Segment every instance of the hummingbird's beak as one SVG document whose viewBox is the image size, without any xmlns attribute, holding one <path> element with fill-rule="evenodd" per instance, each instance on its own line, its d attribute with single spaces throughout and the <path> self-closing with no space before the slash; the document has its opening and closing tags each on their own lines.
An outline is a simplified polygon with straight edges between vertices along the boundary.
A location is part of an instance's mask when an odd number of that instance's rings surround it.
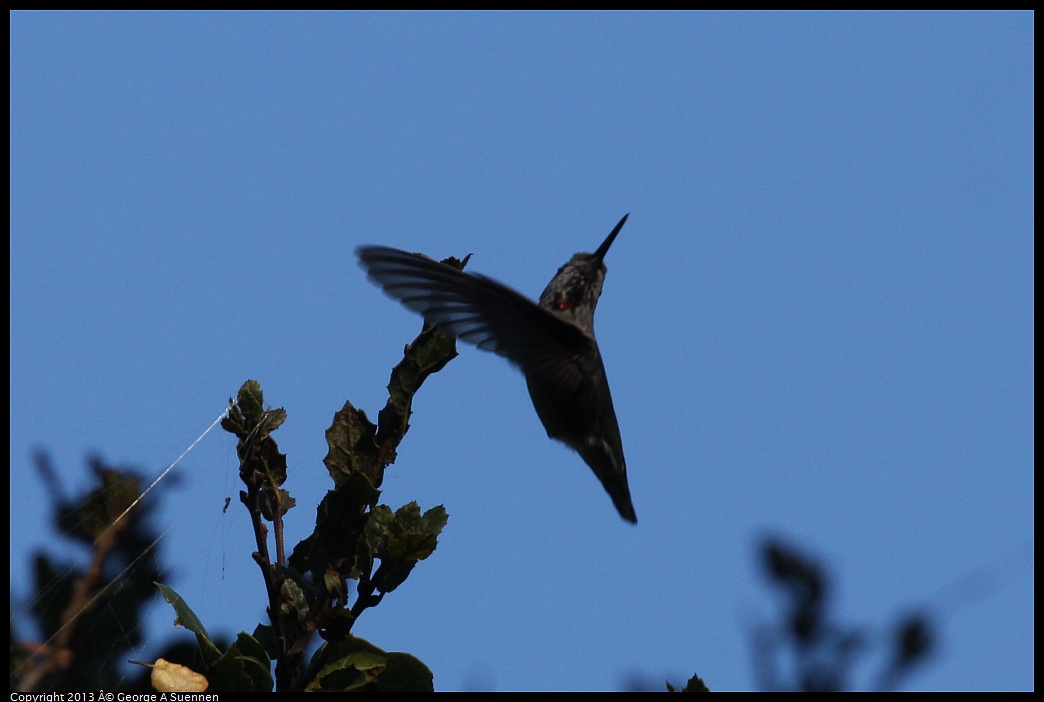
<svg viewBox="0 0 1044 702">
<path fill-rule="evenodd" d="M 602 261 L 605 255 L 630 214 L 626 213 L 608 236 L 593 254 L 595 260 Z"/>
</svg>

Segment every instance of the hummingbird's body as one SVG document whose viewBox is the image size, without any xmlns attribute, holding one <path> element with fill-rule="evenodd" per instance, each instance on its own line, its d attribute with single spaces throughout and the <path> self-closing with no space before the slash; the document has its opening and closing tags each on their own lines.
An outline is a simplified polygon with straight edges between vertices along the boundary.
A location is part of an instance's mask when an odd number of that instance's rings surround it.
<svg viewBox="0 0 1044 702">
<path fill-rule="evenodd" d="M 630 496 L 620 433 L 601 356 L 594 336 L 593 317 L 606 272 L 603 258 L 628 217 L 624 216 L 594 254 L 578 253 L 562 266 L 542 293 L 537 304 L 485 275 L 467 273 L 416 254 L 379 246 L 360 247 L 356 252 L 369 277 L 391 296 L 416 311 L 445 332 L 506 357 L 523 371 L 534 407 L 549 436 L 575 449 L 599 478 L 624 520 L 637 523 Z"/>
</svg>

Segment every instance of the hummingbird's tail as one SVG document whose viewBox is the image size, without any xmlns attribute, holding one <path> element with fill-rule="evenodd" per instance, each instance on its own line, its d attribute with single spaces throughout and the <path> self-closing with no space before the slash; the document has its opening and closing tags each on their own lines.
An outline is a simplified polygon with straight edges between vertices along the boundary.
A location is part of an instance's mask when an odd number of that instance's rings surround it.
<svg viewBox="0 0 1044 702">
<path fill-rule="evenodd" d="M 619 461 L 614 457 L 614 453 L 605 441 L 591 436 L 589 442 L 582 446 L 575 447 L 581 456 L 593 471 L 609 495 L 622 518 L 637 525 L 637 518 L 633 507 L 626 474 L 626 469 L 621 456 Z"/>
</svg>

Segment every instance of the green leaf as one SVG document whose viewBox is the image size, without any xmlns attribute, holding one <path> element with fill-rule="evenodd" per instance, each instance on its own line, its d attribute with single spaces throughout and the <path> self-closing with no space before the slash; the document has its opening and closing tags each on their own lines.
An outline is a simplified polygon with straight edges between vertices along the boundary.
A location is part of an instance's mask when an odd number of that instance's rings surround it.
<svg viewBox="0 0 1044 702">
<path fill-rule="evenodd" d="M 387 666 L 378 681 L 379 690 L 384 691 L 419 692 L 434 692 L 433 675 L 430 669 L 422 662 L 410 654 L 398 652 L 393 652 L 388 654 Z"/>
<path fill-rule="evenodd" d="M 448 521 L 448 516 L 442 506 L 434 507 L 422 515 L 416 501 L 402 507 L 393 514 L 387 506 L 381 505 L 374 509 L 366 526 L 366 539 L 370 546 L 370 553 L 381 559 L 380 578 L 375 574 L 374 583 L 381 592 L 391 592 L 403 583 L 417 562 L 430 556 L 437 546 L 437 537 Z"/>
<path fill-rule="evenodd" d="M 253 631 L 252 636 L 262 648 L 265 654 L 270 659 L 277 655 L 277 646 L 273 626 L 259 623 Z"/>
<path fill-rule="evenodd" d="M 336 641 L 349 634 L 356 620 L 349 610 L 342 607 L 325 609 L 318 616 L 316 622 L 320 636 L 329 641 Z"/>
<path fill-rule="evenodd" d="M 360 472 L 367 476 L 374 486 L 379 487 L 383 467 L 378 467 L 379 453 L 375 438 L 377 427 L 369 421 L 364 412 L 355 408 L 349 400 L 335 415 L 331 426 L 325 431 L 329 450 L 323 461 L 335 484 L 340 485 L 350 475 L 355 472 Z"/>
<path fill-rule="evenodd" d="M 258 382 L 254 380 L 248 380 L 241 387 L 237 395 L 236 402 L 247 424 L 250 426 L 256 425 L 263 414 L 263 393 Z"/>
<path fill-rule="evenodd" d="M 403 360 L 393 368 L 388 386 L 389 398 L 384 409 L 378 414 L 379 429 L 375 438 L 376 444 L 384 449 L 387 459 L 385 466 L 395 461 L 395 450 L 408 430 L 413 397 L 427 378 L 440 370 L 457 355 L 455 338 L 443 334 L 435 327 L 425 327 L 413 342 L 405 347 Z"/>
<path fill-rule="evenodd" d="M 411 655 L 403 653 L 388 653 L 361 638 L 349 635 L 340 641 L 326 644 L 334 650 L 325 652 L 326 662 L 314 678 L 308 690 L 342 691 L 355 690 L 386 691 L 434 691 L 432 672 L 423 663 Z"/>
<path fill-rule="evenodd" d="M 304 592 L 300 586 L 291 578 L 285 578 L 282 583 L 280 590 L 280 605 L 283 610 L 282 616 L 293 613 L 293 620 L 297 622 L 306 622 L 309 609 L 309 604 Z"/>
<path fill-rule="evenodd" d="M 355 472 L 347 475 L 335 489 L 328 492 L 317 509 L 316 527 L 312 534 L 296 546 L 289 560 L 291 567 L 302 573 L 311 572 L 317 580 L 326 577 L 328 569 L 332 569 L 342 576 L 357 578 L 363 573 L 370 574 L 369 551 L 362 539 L 364 529 L 369 517 L 367 509 L 375 505 L 380 493 L 362 473 Z"/>
<path fill-rule="evenodd" d="M 209 665 L 216 661 L 221 655 L 221 651 L 214 644 L 202 623 L 180 595 L 172 589 L 158 582 L 156 584 L 165 600 L 174 607 L 177 617 L 175 624 L 184 627 L 196 635 L 198 644 L 205 663 Z"/>
<path fill-rule="evenodd" d="M 341 691 L 358 690 L 375 681 L 387 663 L 387 654 L 363 639 L 349 635 L 342 639 L 324 645 L 332 650 L 325 651 L 326 661 L 323 666 L 316 674 L 306 691 Z"/>
<path fill-rule="evenodd" d="M 275 490 L 267 489 L 260 492 L 259 499 L 259 508 L 263 517 L 269 521 L 274 521 L 274 518 L 277 513 L 281 516 L 285 514 L 296 505 L 296 500 L 284 489 L 279 488 Z M 274 495 L 278 495 L 278 500 L 273 500 Z M 285 481 L 285 469 L 282 474 Z"/>
<path fill-rule="evenodd" d="M 260 491 L 260 509 L 264 518 L 271 521 L 285 513 L 295 505 L 288 492 L 277 489 L 286 481 L 286 456 L 279 452 L 277 444 L 269 435 L 285 422 L 287 414 L 283 408 L 264 410 L 261 388 L 257 381 L 249 380 L 240 389 L 235 401 L 230 401 L 229 414 L 222 421 L 222 428 L 238 436 L 237 453 L 240 460 L 240 477 L 248 487 L 248 495 L 255 495 Z"/>
<path fill-rule="evenodd" d="M 269 692 L 273 690 L 274 684 L 271 674 L 271 662 L 263 646 L 258 640 L 242 631 L 237 637 L 236 641 L 207 671 L 206 675 L 212 692 Z"/>
<path fill-rule="evenodd" d="M 235 643 L 223 654 L 211 640 L 204 626 L 180 595 L 167 586 L 156 583 L 166 601 L 172 604 L 178 616 L 177 623 L 195 633 L 207 669 L 206 676 L 212 691 L 271 691 L 274 685 L 270 672 L 270 659 L 263 645 L 256 638 L 240 632 Z"/>
</svg>

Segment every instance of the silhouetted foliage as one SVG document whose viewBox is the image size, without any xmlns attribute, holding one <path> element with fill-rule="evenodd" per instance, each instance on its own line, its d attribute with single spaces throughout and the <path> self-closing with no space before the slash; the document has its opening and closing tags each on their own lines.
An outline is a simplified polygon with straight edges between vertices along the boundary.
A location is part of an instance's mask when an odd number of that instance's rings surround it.
<svg viewBox="0 0 1044 702">
<path fill-rule="evenodd" d="M 875 646 L 881 637 L 873 635 L 869 627 L 842 624 L 835 621 L 831 612 L 831 587 L 825 569 L 813 559 L 779 540 L 771 537 L 762 544 L 760 557 L 766 577 L 781 594 L 781 622 L 762 624 L 753 631 L 751 644 L 755 670 L 763 690 L 840 691 L 852 689 L 852 677 L 856 664 L 876 655 Z M 889 643 L 884 655 L 886 659 L 877 678 L 876 687 L 887 690 L 896 689 L 904 678 L 932 652 L 934 636 L 927 612 L 914 611 L 897 619 L 886 639 Z M 789 661 L 793 666 L 793 673 L 782 672 L 789 666 L 780 661 Z"/>
<path fill-rule="evenodd" d="M 117 691 L 149 690 L 144 671 L 127 677 L 118 668 L 142 640 L 141 616 L 145 607 L 157 594 L 153 582 L 162 577 L 158 554 L 158 536 L 149 519 L 156 505 L 152 495 L 146 496 L 132 509 L 143 493 L 137 470 L 110 466 L 97 456 L 87 459 L 93 485 L 81 494 L 66 498 L 64 486 L 46 453 L 40 452 L 34 456 L 35 467 L 50 493 L 53 523 L 59 538 L 89 552 L 86 566 L 38 550 L 32 557 L 33 594 L 28 607 L 29 618 L 12 619 L 11 690 L 32 691 L 106 690 Z M 15 625 L 36 630 L 18 639 Z"/>
</svg>

